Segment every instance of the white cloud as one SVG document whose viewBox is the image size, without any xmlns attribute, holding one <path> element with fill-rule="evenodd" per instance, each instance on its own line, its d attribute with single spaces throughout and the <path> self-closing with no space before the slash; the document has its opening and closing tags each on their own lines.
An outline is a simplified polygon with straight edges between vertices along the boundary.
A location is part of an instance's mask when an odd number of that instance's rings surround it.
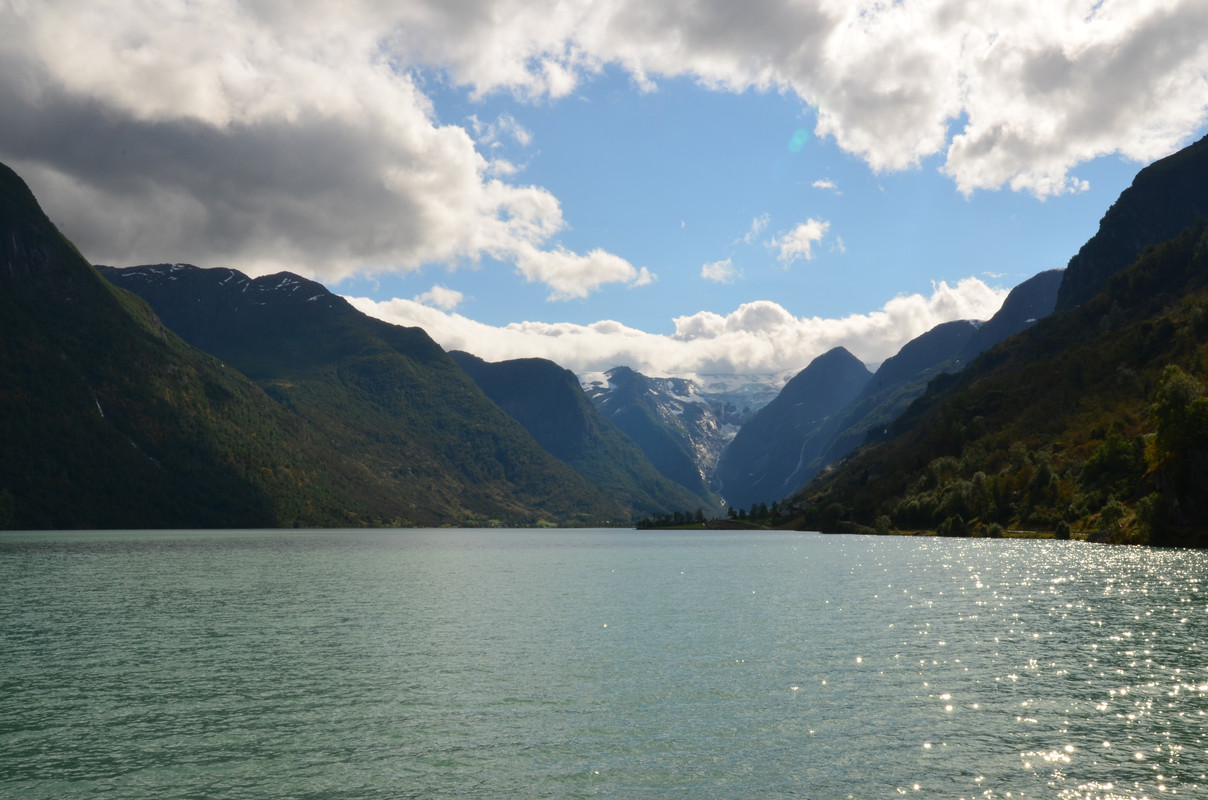
<svg viewBox="0 0 1208 800">
<path fill-rule="evenodd" d="M 812 187 L 815 188 L 834 191 L 838 193 L 837 184 L 829 179 L 819 179 L 812 182 Z"/>
<path fill-rule="evenodd" d="M 413 301 L 450 311 L 457 307 L 464 300 L 464 294 L 459 291 L 450 289 L 438 284 L 432 287 L 429 291 L 415 297 Z"/>
<path fill-rule="evenodd" d="M 495 147 L 502 146 L 505 138 L 510 139 L 524 147 L 530 146 L 533 139 L 532 133 L 525 128 L 510 114 L 505 113 L 500 115 L 494 123 L 485 123 L 480 121 L 476 115 L 471 115 L 468 119 L 476 141 L 480 146 Z"/>
<path fill-rule="evenodd" d="M 718 283 L 727 284 L 731 283 L 735 280 L 739 273 L 732 263 L 732 259 L 727 258 L 719 261 L 707 263 L 702 266 L 700 275 L 703 279 Z"/>
<path fill-rule="evenodd" d="M 777 259 L 786 267 L 798 259 L 813 260 L 812 245 L 821 241 L 829 229 L 830 223 L 810 218 L 806 222 L 798 224 L 794 229 L 782 236 L 775 237 L 767 244 L 778 251 Z"/>
<path fill-rule="evenodd" d="M 753 219 L 750 227 L 743 239 L 744 243 L 750 244 L 757 240 L 762 231 L 765 229 L 770 220 L 769 215 L 765 213 Z"/>
<path fill-rule="evenodd" d="M 551 288 L 548 300 L 562 300 L 585 297 L 604 283 L 623 282 L 635 287 L 648 285 L 657 277 L 644 267 L 637 269 L 624 259 L 598 249 L 580 255 L 559 247 L 547 251 L 522 243 L 513 253 L 518 271 L 529 281 L 542 282 Z"/>
<path fill-rule="evenodd" d="M 867 363 L 878 363 L 897 352 L 903 344 L 942 322 L 958 319 L 986 319 L 999 309 L 1007 291 L 990 287 L 975 278 L 967 278 L 954 285 L 934 283 L 930 297 L 917 294 L 894 297 L 878 311 L 836 319 L 796 317 L 771 300 L 743 304 L 726 316 L 706 311 L 674 319 L 674 335 L 653 334 L 608 320 L 590 324 L 523 322 L 495 327 L 402 298 L 380 302 L 365 298 L 348 298 L 359 310 L 392 323 L 422 327 L 445 348 L 465 350 L 490 361 L 543 356 L 581 374 L 626 364 L 648 375 L 665 375 L 777 373 L 800 370 L 818 355 L 842 345 Z"/>
</svg>

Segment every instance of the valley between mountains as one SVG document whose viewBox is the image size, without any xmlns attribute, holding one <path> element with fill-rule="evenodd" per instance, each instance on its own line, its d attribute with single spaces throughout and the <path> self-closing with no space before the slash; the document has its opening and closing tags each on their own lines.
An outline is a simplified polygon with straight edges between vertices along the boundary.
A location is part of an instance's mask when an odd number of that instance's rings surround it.
<svg viewBox="0 0 1208 800">
<path fill-rule="evenodd" d="M 0 468 L 0 526 L 14 529 L 345 526 L 625 526 L 678 511 L 701 520 L 773 505 L 770 525 L 850 532 L 934 530 L 953 535 L 996 535 L 1018 527 L 1121 541 L 1199 544 L 1208 521 L 1208 216 L 1208 139 L 1146 167 L 1104 216 L 1098 233 L 1061 269 L 1044 269 L 1014 288 L 992 319 L 947 322 L 916 338 L 873 370 L 841 347 L 824 354 L 793 376 L 646 376 L 620 364 L 605 373 L 579 376 L 543 358 L 489 363 L 470 353 L 444 351 L 421 329 L 395 326 L 365 315 L 322 285 L 288 272 L 254 278 L 234 269 L 207 269 L 181 264 L 94 268 L 49 222 L 19 175 L 0 169 L 0 428 L 6 453 Z"/>
</svg>

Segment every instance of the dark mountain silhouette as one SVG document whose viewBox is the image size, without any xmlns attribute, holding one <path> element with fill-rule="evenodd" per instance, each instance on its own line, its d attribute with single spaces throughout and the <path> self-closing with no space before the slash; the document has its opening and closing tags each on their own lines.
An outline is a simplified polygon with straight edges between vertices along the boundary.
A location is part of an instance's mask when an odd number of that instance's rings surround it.
<svg viewBox="0 0 1208 800">
<path fill-rule="evenodd" d="M 1062 270 L 1049 270 L 1036 275 L 1012 289 L 999 310 L 987 322 L 957 321 L 939 325 L 908 343 L 894 356 L 884 361 L 858 398 L 820 434 L 828 439 L 826 444 L 808 472 L 807 480 L 829 465 L 835 463 L 868 439 L 875 440 L 883 436 L 892 422 L 924 391 L 931 380 L 940 374 L 958 372 L 985 350 L 1052 313 L 1062 276 Z"/>
<path fill-rule="evenodd" d="M 804 510 L 800 525 L 826 530 L 936 529 L 947 535 L 997 535 L 1012 526 L 1053 531 L 1061 537 L 1080 531 L 1100 540 L 1205 545 L 1208 522 L 1208 373 L 1208 220 L 1204 215 L 1206 142 L 1202 141 L 1143 170 L 1103 219 L 1098 233 L 1079 253 L 1064 276 L 1057 312 L 983 353 L 960 374 L 940 376 L 887 430 L 884 441 L 867 445 L 838 468 L 821 475 L 791 502 Z M 1152 240 L 1190 219 L 1195 221 L 1163 243 Z"/>
<path fill-rule="evenodd" d="M 1113 540 L 1204 545 L 1208 519 L 1208 394 L 1204 383 L 1208 332 L 1208 220 L 1203 220 L 1170 242 L 1147 250 L 1132 266 L 1112 277 L 1102 292 L 1076 308 L 1058 312 L 982 355 L 961 374 L 941 378 L 894 423 L 888 439 L 855 454 L 842 468 L 821 476 L 792 501 L 808 509 L 800 524 L 827 530 L 932 528 L 951 535 L 994 534 L 1012 526 L 1068 533 L 1070 529 Z"/>
<path fill-rule="evenodd" d="M 961 321 L 943 323 L 909 342 L 896 354 L 883 363 L 849 403 L 838 409 L 830 409 L 817 424 L 809 425 L 787 419 L 771 425 L 769 415 L 796 414 L 798 399 L 767 406 L 756 415 L 765 417 L 757 428 L 744 427 L 723 455 L 719 478 L 728 499 L 743 506 L 752 501 L 769 502 L 796 491 L 824 469 L 838 461 L 867 440 L 884 436 L 893 420 L 924 392 L 929 381 L 940 374 L 959 371 L 982 351 L 1041 319 L 1052 312 L 1062 272 L 1050 269 L 1022 283 L 1010 292 L 999 311 L 987 322 Z M 761 475 L 761 486 L 776 487 L 777 496 L 748 496 L 742 475 Z M 729 492 L 737 492 L 736 499 L 730 499 Z"/>
</svg>

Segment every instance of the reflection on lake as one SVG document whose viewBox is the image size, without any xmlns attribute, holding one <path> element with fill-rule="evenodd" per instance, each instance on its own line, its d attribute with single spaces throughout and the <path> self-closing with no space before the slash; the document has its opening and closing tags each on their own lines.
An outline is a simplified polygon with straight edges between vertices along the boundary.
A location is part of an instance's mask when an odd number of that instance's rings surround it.
<svg viewBox="0 0 1208 800">
<path fill-rule="evenodd" d="M 1205 552 L 1106 547 L 1075 542 L 843 537 L 790 533 L 579 531 L 326 531 L 7 534 L 0 538 L 0 796 L 54 798 L 806 797 L 1120 798 L 1208 795 L 1208 605 Z"/>
</svg>

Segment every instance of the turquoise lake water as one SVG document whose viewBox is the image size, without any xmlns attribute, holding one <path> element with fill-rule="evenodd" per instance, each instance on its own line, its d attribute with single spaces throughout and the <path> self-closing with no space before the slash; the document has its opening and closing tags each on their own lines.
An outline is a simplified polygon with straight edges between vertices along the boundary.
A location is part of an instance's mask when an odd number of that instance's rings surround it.
<svg viewBox="0 0 1208 800">
<path fill-rule="evenodd" d="M 0 798 L 1104 798 L 1208 797 L 1208 553 L 1111 547 L 1074 542 L 827 536 L 805 532 L 433 531 L 207 532 L 0 534 Z"/>
</svg>

